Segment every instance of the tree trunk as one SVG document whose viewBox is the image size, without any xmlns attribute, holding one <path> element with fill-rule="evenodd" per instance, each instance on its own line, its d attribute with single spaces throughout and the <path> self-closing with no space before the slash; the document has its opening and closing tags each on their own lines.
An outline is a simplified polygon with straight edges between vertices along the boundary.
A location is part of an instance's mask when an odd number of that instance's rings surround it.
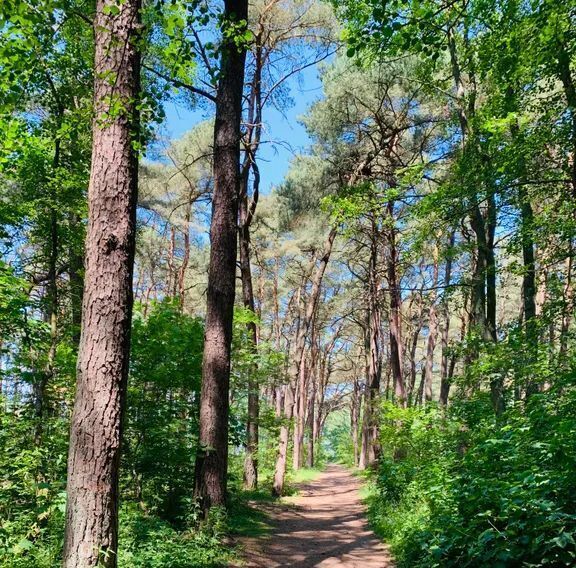
<svg viewBox="0 0 576 568">
<path fill-rule="evenodd" d="M 533 213 L 532 206 L 526 193 L 521 190 L 520 195 L 522 252 L 524 268 L 522 289 L 524 326 L 526 343 L 529 355 L 529 359 L 532 363 L 537 359 L 538 341 L 538 335 L 536 319 L 536 283 L 535 260 L 534 243 L 532 235 L 533 227 Z M 527 396 L 539 388 L 538 386 L 531 381 L 527 386 Z"/>
<path fill-rule="evenodd" d="M 488 189 L 487 206 L 487 221 L 486 226 L 487 230 L 486 247 L 486 314 L 488 338 L 493 343 L 497 343 L 497 305 L 496 301 L 497 293 L 497 271 L 495 251 L 495 235 L 497 224 L 497 217 L 494 190 L 492 187 Z M 504 390 L 504 381 L 502 376 L 498 375 L 490 381 L 490 385 L 492 402 L 495 414 L 499 415 L 503 413 L 505 409 Z"/>
<path fill-rule="evenodd" d="M 263 64 L 261 38 L 261 34 L 257 34 L 254 61 L 255 69 L 251 84 L 250 102 L 247 131 L 245 137 L 246 153 L 242 170 L 242 176 L 240 192 L 240 219 L 239 230 L 240 266 L 244 307 L 256 314 L 250 257 L 250 228 L 259 198 L 259 190 L 260 176 L 256 161 L 256 155 L 259 147 L 262 125 L 261 77 Z M 259 432 L 259 386 L 257 378 L 257 367 L 254 363 L 253 371 L 248 381 L 248 399 L 247 440 L 246 453 L 244 465 L 244 488 L 249 489 L 256 489 L 258 482 L 258 461 L 257 457 Z M 257 350 L 258 338 L 258 330 L 255 322 L 249 322 L 247 326 L 254 354 Z M 252 169 L 254 177 L 253 188 L 253 195 L 250 202 L 248 191 L 249 181 L 249 174 Z"/>
<path fill-rule="evenodd" d="M 520 184 L 518 188 L 518 197 L 521 221 L 520 228 L 523 261 L 522 294 L 522 311 L 521 320 L 523 319 L 528 365 L 532 365 L 536 360 L 538 355 L 538 335 L 536 317 L 536 297 L 537 293 L 536 276 L 535 248 L 533 234 L 534 214 L 529 194 L 524 185 Z M 525 385 L 527 397 L 539 390 L 538 382 L 530 378 Z M 507 93 L 510 104 L 509 112 L 516 112 L 517 106 L 514 90 L 510 88 Z M 521 134 L 518 119 L 511 124 L 511 133 L 514 140 L 518 139 Z M 519 163 L 521 181 L 526 179 L 526 166 L 522 157 Z M 516 391 L 520 392 L 520 385 L 516 385 Z"/>
<path fill-rule="evenodd" d="M 201 394 L 200 399 L 199 450 L 196 458 L 195 495 L 200 501 L 202 509 L 205 513 L 213 506 L 224 506 L 226 502 L 228 452 L 228 428 L 230 364 L 235 286 L 237 243 L 238 197 L 240 186 L 240 131 L 246 52 L 246 45 L 243 41 L 237 46 L 234 34 L 223 41 L 214 130 L 214 183 L 210 237 L 211 244 L 208 277 L 206 323 Z M 226 0 L 223 19 L 225 26 L 247 21 L 248 0 Z"/>
<path fill-rule="evenodd" d="M 444 323 L 441 333 L 441 344 L 442 348 L 441 363 L 441 383 L 439 401 L 442 406 L 446 407 L 448 403 L 450 387 L 449 372 L 449 358 L 448 354 L 450 322 L 450 315 L 447 297 L 446 296 L 451 282 L 452 262 L 452 254 L 450 249 L 446 263 L 444 277 L 444 295 L 442 299 L 442 312 Z M 452 249 L 455 241 L 455 235 L 452 231 L 449 242 L 449 248 Z"/>
<path fill-rule="evenodd" d="M 565 261 L 565 284 L 563 288 L 562 305 L 562 314 L 560 328 L 560 348 L 559 352 L 562 360 L 565 360 L 568 349 L 568 334 L 572 318 L 573 304 L 573 290 L 572 281 L 574 248 L 571 242 L 569 254 Z"/>
<path fill-rule="evenodd" d="M 122 418 L 125 403 L 129 356 L 136 215 L 138 162 L 133 143 L 138 136 L 137 100 L 139 96 L 140 58 L 136 42 L 140 24 L 140 0 L 126 0 L 120 4 L 113 0 L 97 0 L 95 25 L 95 119 L 93 125 L 92 164 L 88 196 L 89 214 L 86 244 L 86 267 L 82 325 L 78 366 L 76 399 L 72 419 L 68 465 L 66 525 L 63 563 L 66 568 L 117 567 L 118 488 Z M 121 104 L 121 112 L 110 109 L 111 96 Z M 108 78 L 115 77 L 113 84 Z"/>
<path fill-rule="evenodd" d="M 305 421 L 305 415 L 307 403 L 308 389 L 308 369 L 306 363 L 306 348 L 301 359 L 300 364 L 298 383 L 296 391 L 294 435 L 293 444 L 293 467 L 294 471 L 298 471 L 302 467 L 303 461 L 303 453 Z"/>
<path fill-rule="evenodd" d="M 470 327 L 478 333 L 482 339 L 488 341 L 490 336 L 486 319 L 486 275 L 487 263 L 486 254 L 487 250 L 485 222 L 481 212 L 477 204 L 474 204 L 471 216 L 471 226 L 474 232 L 476 241 L 476 255 L 472 277 L 470 316 Z"/>
<path fill-rule="evenodd" d="M 278 450 L 272 493 L 276 496 L 281 496 L 283 493 L 287 462 L 290 425 L 293 416 L 294 404 L 294 394 L 291 385 L 286 385 L 285 388 L 282 422 L 279 439 Z"/>
<path fill-rule="evenodd" d="M 486 245 L 486 316 L 489 335 L 492 342 L 497 342 L 497 269 L 495 251 L 495 234 L 497 226 L 497 216 L 494 189 L 489 187 L 487 201 L 487 217 L 486 228 L 487 232 Z"/>
<path fill-rule="evenodd" d="M 427 403 L 432 401 L 433 370 L 434 362 L 434 354 L 437 337 L 437 317 L 436 306 L 438 278 L 439 273 L 438 264 L 438 248 L 436 247 L 434 254 L 433 277 L 433 290 L 430 296 L 431 303 L 429 313 L 429 319 L 427 345 L 427 349 L 425 367 L 425 381 L 424 396 Z"/>
<path fill-rule="evenodd" d="M 368 441 L 368 452 L 366 458 L 366 465 L 368 466 L 375 462 L 379 454 L 379 438 L 378 417 L 376 413 L 380 393 L 381 373 L 380 342 L 380 330 L 381 326 L 378 296 L 379 284 L 377 273 L 377 243 L 373 242 L 370 264 L 369 281 L 369 309 L 367 330 L 368 334 L 368 354 L 367 361 L 368 399 L 365 404 L 365 411 L 367 415 Z"/>
<path fill-rule="evenodd" d="M 381 322 L 379 296 L 380 281 L 378 271 L 379 256 L 378 251 L 380 233 L 379 233 L 374 216 L 372 216 L 370 238 L 370 256 L 368 260 L 367 279 L 367 286 L 368 304 L 366 316 L 366 325 L 364 329 L 364 338 L 366 381 L 362 421 L 360 454 L 358 460 L 358 468 L 364 469 L 376 461 L 379 454 L 379 435 L 378 418 L 376 414 L 381 383 L 381 363 L 380 346 Z M 390 255 L 396 255 L 391 236 L 389 242 Z M 394 287 L 390 282 L 390 276 L 395 277 L 395 273 L 390 273 L 390 263 L 388 269 L 389 287 Z M 401 341 L 400 335 L 395 335 L 396 341 Z M 391 320 L 394 312 L 391 308 Z M 401 354 L 401 347 L 396 346 Z"/>
<path fill-rule="evenodd" d="M 52 190 L 49 214 L 50 222 L 50 233 L 48 263 L 48 278 L 46 288 L 46 321 L 49 325 L 50 331 L 50 343 L 45 366 L 35 393 L 35 433 L 34 440 L 38 447 L 41 443 L 44 417 L 46 408 L 46 388 L 54 376 L 54 367 L 58 338 L 58 296 L 57 265 L 59 250 L 58 225 L 58 217 L 56 199 L 56 194 Z M 56 137 L 53 161 L 53 169 L 55 174 L 60 164 L 60 139 Z"/>
<path fill-rule="evenodd" d="M 173 298 L 176 294 L 177 276 L 175 268 L 175 259 L 176 237 L 176 229 L 172 223 L 170 226 L 170 236 L 167 262 L 168 272 L 166 280 L 167 296 Z"/>
<path fill-rule="evenodd" d="M 358 468 L 362 470 L 366 469 L 368 463 L 369 445 L 369 427 L 368 418 L 370 409 L 367 410 L 367 404 L 370 405 L 369 396 L 369 389 L 366 383 L 363 390 L 363 403 L 364 401 L 362 416 L 362 420 L 360 436 L 360 450 L 358 462 Z"/>
<path fill-rule="evenodd" d="M 417 406 L 422 406 L 423 404 L 424 394 L 424 390 L 426 375 L 426 371 L 425 367 L 423 367 L 421 373 L 421 377 L 418 390 L 417 392 L 416 403 Z"/>
<path fill-rule="evenodd" d="M 398 253 L 396 243 L 396 229 L 391 227 L 389 237 L 389 251 L 387 263 L 387 272 L 388 284 L 390 292 L 390 359 L 396 400 L 402 406 L 406 406 L 406 390 L 404 381 L 403 368 L 401 318 L 401 298 L 398 280 L 397 270 L 398 264 Z M 391 200 L 388 204 L 388 214 L 391 221 L 394 219 L 394 206 Z"/>
<path fill-rule="evenodd" d="M 350 409 L 351 413 L 351 435 L 353 447 L 354 466 L 358 466 L 359 460 L 359 454 L 358 431 L 360 413 L 361 391 L 361 386 L 357 377 L 354 378 L 353 390 Z"/>
<path fill-rule="evenodd" d="M 327 372 L 325 361 L 320 366 L 317 379 L 318 383 L 316 387 L 316 395 L 315 412 L 313 430 L 313 439 L 316 446 L 318 445 L 321 436 L 325 410 L 325 398 L 326 386 L 330 376 Z"/>
<path fill-rule="evenodd" d="M 316 429 L 316 422 L 315 418 L 316 410 L 316 400 L 318 385 L 318 377 L 319 371 L 318 367 L 319 347 L 316 332 L 313 330 L 311 341 L 311 348 L 310 353 L 311 359 L 309 371 L 309 383 L 306 413 L 306 426 L 305 428 L 307 437 L 306 460 L 306 467 L 310 468 L 314 467 L 315 459 L 315 445 L 318 433 Z"/>
<path fill-rule="evenodd" d="M 70 264 L 68 273 L 70 281 L 71 311 L 72 327 L 72 340 L 77 347 L 80 341 L 80 335 L 82 315 L 82 308 L 84 279 L 82 275 L 84 266 L 82 254 L 78 251 L 72 245 L 69 252 Z M 70 225 L 75 229 L 80 226 L 81 222 L 78 215 L 72 214 L 70 220 Z"/>
<path fill-rule="evenodd" d="M 244 488 L 249 489 L 256 489 L 258 482 L 258 461 L 257 457 L 259 432 L 258 433 L 259 407 L 259 384 L 257 378 L 258 368 L 254 363 L 248 382 L 248 400 L 247 437 L 246 454 L 244 464 Z M 240 266 L 243 302 L 245 308 L 255 315 L 255 306 L 250 259 L 250 240 L 249 229 L 252 216 L 248 210 L 248 200 L 247 191 L 241 192 L 240 211 L 239 245 L 240 253 Z M 255 322 L 251 321 L 246 324 L 253 353 L 256 354 L 258 342 L 258 330 Z"/>
<path fill-rule="evenodd" d="M 315 434 L 314 430 L 315 424 L 315 403 L 316 395 L 315 388 L 313 388 L 308 402 L 308 408 L 306 425 L 307 435 L 306 468 L 313 468 L 315 463 Z"/>
<path fill-rule="evenodd" d="M 421 330 L 423 324 L 422 319 L 422 303 L 420 298 L 420 304 L 417 324 L 412 336 L 412 340 L 410 348 L 410 380 L 407 391 L 407 400 L 410 407 L 414 401 L 414 388 L 415 390 L 417 372 L 416 365 L 416 353 Z"/>
<path fill-rule="evenodd" d="M 177 278 L 180 309 L 183 313 L 185 306 L 185 278 L 190 258 L 190 226 L 192 202 L 192 197 L 191 195 L 188 203 L 187 203 L 184 217 L 183 242 L 183 246 L 184 252 L 181 264 L 179 268 Z"/>
</svg>

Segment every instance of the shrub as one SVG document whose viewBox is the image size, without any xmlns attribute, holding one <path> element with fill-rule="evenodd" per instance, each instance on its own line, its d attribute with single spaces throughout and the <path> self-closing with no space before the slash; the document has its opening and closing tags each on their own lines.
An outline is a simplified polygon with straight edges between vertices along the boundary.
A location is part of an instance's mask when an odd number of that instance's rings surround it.
<svg viewBox="0 0 576 568">
<path fill-rule="evenodd" d="M 456 404 L 446 416 L 435 409 L 399 409 L 387 406 L 383 410 L 382 441 L 384 452 L 372 481 L 374 489 L 369 500 L 371 519 L 379 533 L 390 542 L 400 566 L 420 567 L 505 566 L 573 566 L 576 562 L 576 507 L 573 496 L 576 485 L 576 394 L 573 389 L 560 392 L 534 395 L 527 405 L 519 404 L 510 408 L 502 418 L 496 419 L 486 408 L 484 400 L 478 399 Z"/>
</svg>

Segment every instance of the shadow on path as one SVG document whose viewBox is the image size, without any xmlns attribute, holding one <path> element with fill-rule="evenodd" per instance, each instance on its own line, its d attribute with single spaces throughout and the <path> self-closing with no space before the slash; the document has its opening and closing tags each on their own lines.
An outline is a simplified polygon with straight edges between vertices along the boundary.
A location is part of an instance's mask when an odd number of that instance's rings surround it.
<svg viewBox="0 0 576 568">
<path fill-rule="evenodd" d="M 392 568 L 394 565 L 387 547 L 378 540 L 369 529 L 358 492 L 359 483 L 344 467 L 331 465 L 318 479 L 300 487 L 300 493 L 295 497 L 286 499 L 287 506 L 274 506 L 269 509 L 272 527 L 270 535 L 265 538 L 243 540 L 246 566 L 253 568 L 326 568 L 335 567 L 358 568 Z"/>
</svg>

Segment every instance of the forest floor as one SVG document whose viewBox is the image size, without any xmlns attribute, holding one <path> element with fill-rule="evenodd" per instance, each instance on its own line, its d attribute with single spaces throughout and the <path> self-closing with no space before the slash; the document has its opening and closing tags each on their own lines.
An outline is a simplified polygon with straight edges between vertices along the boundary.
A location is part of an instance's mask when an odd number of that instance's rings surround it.
<svg viewBox="0 0 576 568">
<path fill-rule="evenodd" d="M 239 538 L 239 542 L 244 553 L 243 563 L 234 565 L 252 568 L 279 568 L 283 567 L 300 568 L 330 568 L 334 567 L 357 568 L 392 568 L 394 564 L 387 548 L 370 530 L 359 494 L 360 482 L 349 470 L 337 465 L 331 465 L 314 480 L 298 486 L 298 494 L 275 504 L 257 504 L 258 509 L 266 514 L 269 531 L 264 535 Z"/>
</svg>

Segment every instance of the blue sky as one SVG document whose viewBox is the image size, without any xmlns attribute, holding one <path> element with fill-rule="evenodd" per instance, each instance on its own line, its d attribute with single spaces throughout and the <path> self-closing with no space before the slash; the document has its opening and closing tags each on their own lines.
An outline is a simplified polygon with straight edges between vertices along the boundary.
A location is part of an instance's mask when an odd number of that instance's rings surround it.
<svg viewBox="0 0 576 568">
<path fill-rule="evenodd" d="M 266 127 L 259 155 L 259 166 L 261 174 L 261 189 L 263 193 L 268 193 L 272 187 L 279 184 L 283 179 L 288 169 L 292 156 L 300 151 L 305 150 L 309 143 L 309 139 L 303 126 L 299 123 L 298 118 L 303 115 L 312 103 L 320 98 L 322 94 L 321 84 L 316 67 L 311 67 L 302 72 L 298 78 L 293 78 L 289 83 L 293 104 L 282 113 L 272 107 L 265 109 L 264 120 Z M 180 137 L 197 123 L 209 116 L 206 110 L 190 110 L 178 105 L 171 103 L 166 108 L 166 119 L 163 130 L 170 139 L 176 139 Z"/>
</svg>

